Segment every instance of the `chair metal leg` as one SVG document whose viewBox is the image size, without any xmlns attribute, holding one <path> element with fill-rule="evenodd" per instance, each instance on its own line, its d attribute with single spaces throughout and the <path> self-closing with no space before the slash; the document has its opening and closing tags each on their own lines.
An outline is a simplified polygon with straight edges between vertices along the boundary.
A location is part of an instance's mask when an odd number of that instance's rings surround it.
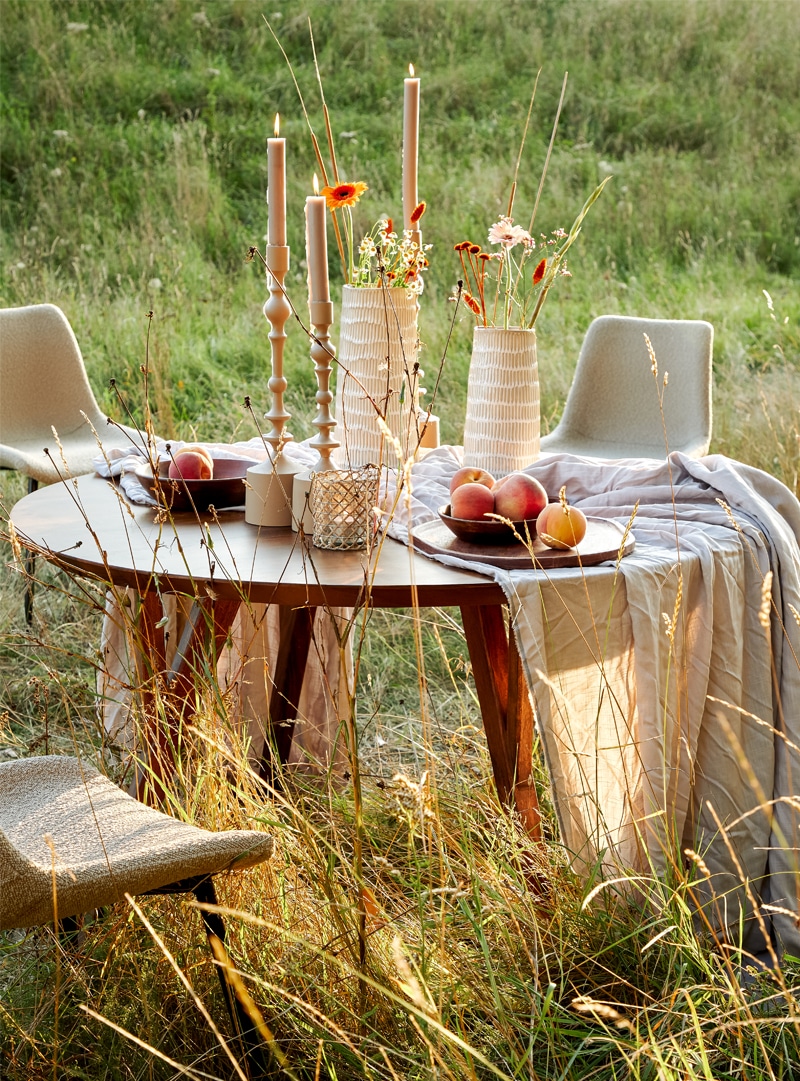
<svg viewBox="0 0 800 1081">
<path fill-rule="evenodd" d="M 26 589 L 24 601 L 24 610 L 27 625 L 31 625 L 33 617 L 34 583 L 35 566 L 36 560 L 35 553 L 27 549 L 25 559 L 26 585 Z M 29 476 L 27 486 L 29 495 L 38 489 L 38 480 Z"/>
<path fill-rule="evenodd" d="M 233 988 L 228 980 L 227 972 L 222 965 L 216 965 L 222 990 L 233 1028 L 241 1037 L 246 1047 L 246 1056 L 249 1076 L 254 1081 L 271 1076 L 270 1056 L 260 1039 L 258 1031 L 237 997 Z M 225 940 L 225 929 L 223 920 L 219 913 L 206 911 L 202 908 L 201 913 L 208 940 L 215 936 L 224 946 Z M 196 900 L 201 904 L 216 905 L 217 901 L 214 885 L 211 877 L 204 877 L 191 887 Z"/>
</svg>

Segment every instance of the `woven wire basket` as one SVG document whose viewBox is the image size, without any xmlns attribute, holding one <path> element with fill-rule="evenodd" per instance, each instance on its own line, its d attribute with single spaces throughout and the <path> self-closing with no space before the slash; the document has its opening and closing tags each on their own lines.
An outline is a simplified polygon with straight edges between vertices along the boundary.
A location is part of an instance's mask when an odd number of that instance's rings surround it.
<svg viewBox="0 0 800 1081">
<path fill-rule="evenodd" d="M 376 501 L 379 475 L 377 466 L 368 465 L 354 470 L 332 470 L 313 474 L 310 493 L 310 506 L 314 521 L 313 543 L 317 548 L 338 550 L 364 549 L 371 538 L 374 520 L 372 510 Z"/>
</svg>

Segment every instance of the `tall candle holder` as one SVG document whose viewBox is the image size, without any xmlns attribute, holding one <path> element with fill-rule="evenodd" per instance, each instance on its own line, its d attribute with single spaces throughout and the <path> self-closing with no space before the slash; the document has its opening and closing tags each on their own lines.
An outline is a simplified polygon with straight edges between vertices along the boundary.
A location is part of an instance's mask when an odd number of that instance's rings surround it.
<svg viewBox="0 0 800 1081">
<path fill-rule="evenodd" d="M 285 457 L 283 450 L 285 443 L 293 438 L 285 426 L 291 415 L 285 409 L 283 397 L 288 385 L 283 373 L 283 358 L 286 335 L 285 326 L 292 310 L 284 289 L 284 281 L 289 268 L 289 246 L 268 244 L 266 251 L 267 278 L 270 296 L 264 305 L 263 312 L 270 325 L 271 366 L 272 374 L 268 384 L 272 397 L 272 405 L 265 417 L 271 424 L 271 429 L 265 436 L 269 451 L 268 459 L 247 471 L 247 487 L 244 519 L 250 524 L 272 527 L 288 527 L 292 522 L 292 497 L 294 476 L 300 471 L 300 467 Z"/>
<path fill-rule="evenodd" d="M 337 469 L 330 455 L 341 445 L 331 434 L 337 423 L 329 410 L 334 397 L 330 389 L 330 379 L 335 351 L 330 341 L 329 331 L 333 321 L 333 304 L 328 301 L 309 301 L 309 311 L 313 332 L 310 354 L 315 364 L 315 371 L 318 387 L 315 397 L 319 409 L 312 423 L 318 428 L 318 435 L 307 444 L 318 452 L 318 457 L 311 469 L 297 475 L 294 480 L 293 493 L 293 529 L 297 530 L 301 522 L 305 533 L 314 533 L 314 523 L 309 501 L 312 474 L 316 472 L 326 472 Z"/>
<path fill-rule="evenodd" d="M 291 315 L 291 306 L 285 294 L 284 281 L 289 268 L 290 248 L 284 245 L 267 245 L 266 258 L 269 297 L 263 307 L 264 314 L 270 325 L 269 339 L 271 347 L 272 375 L 268 384 L 272 397 L 272 407 L 264 417 L 271 422 L 272 428 L 264 437 L 276 453 L 281 449 L 285 441 L 293 437 L 284 427 L 291 416 L 285 409 L 283 397 L 288 385 L 283 373 L 283 359 L 286 336 L 285 325 Z"/>
</svg>

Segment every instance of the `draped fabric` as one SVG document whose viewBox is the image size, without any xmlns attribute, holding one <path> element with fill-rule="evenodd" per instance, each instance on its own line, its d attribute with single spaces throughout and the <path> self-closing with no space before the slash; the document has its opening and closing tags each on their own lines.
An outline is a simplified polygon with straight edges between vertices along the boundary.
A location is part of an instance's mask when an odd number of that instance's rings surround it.
<svg viewBox="0 0 800 1081">
<path fill-rule="evenodd" d="M 695 460 L 674 452 L 667 460 L 598 460 L 566 455 L 546 457 L 526 470 L 542 482 L 552 499 L 565 484 L 569 500 L 590 515 L 632 525 L 637 545 L 632 555 L 600 567 L 549 571 L 504 571 L 487 565 L 478 568 L 504 587 L 536 714 L 563 842 L 575 869 L 586 875 L 599 863 L 607 875 L 654 875 L 668 883 L 672 868 L 693 862 L 698 882 L 696 892 L 713 924 L 735 928 L 743 911 L 748 949 L 763 953 L 765 931 L 795 955 L 800 955 L 798 915 L 800 817 L 800 504 L 787 488 L 767 474 L 716 455 Z M 430 453 L 413 471 L 410 507 L 401 499 L 393 530 L 404 540 L 409 526 L 435 518 L 435 508 L 447 503 L 449 479 L 461 463 L 460 449 L 444 447 Z M 466 566 L 455 557 L 442 556 L 441 562 Z"/>
</svg>

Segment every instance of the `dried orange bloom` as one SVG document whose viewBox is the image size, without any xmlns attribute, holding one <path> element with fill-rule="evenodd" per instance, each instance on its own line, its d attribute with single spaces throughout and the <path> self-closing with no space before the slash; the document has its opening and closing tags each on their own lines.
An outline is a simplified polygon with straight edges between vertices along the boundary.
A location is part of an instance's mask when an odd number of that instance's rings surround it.
<svg viewBox="0 0 800 1081">
<path fill-rule="evenodd" d="M 472 255 L 478 255 L 481 251 L 480 245 L 474 244 L 470 244 L 469 249 L 469 253 Z"/>
<path fill-rule="evenodd" d="M 546 269 L 547 261 L 544 257 L 538 264 L 535 269 L 532 278 L 533 285 L 538 285 L 543 278 Z"/>
<path fill-rule="evenodd" d="M 463 241 L 454 245 L 454 250 L 459 252 L 467 250 L 471 247 L 471 242 L 467 241 Z"/>
<path fill-rule="evenodd" d="M 325 197 L 328 209 L 333 210 L 343 207 L 355 205 L 368 187 L 366 183 L 360 182 L 348 183 L 344 182 L 333 186 L 325 186 L 320 193 Z"/>
<path fill-rule="evenodd" d="M 389 234 L 394 231 L 393 222 L 393 218 L 387 218 L 386 223 L 385 234 Z"/>
<path fill-rule="evenodd" d="M 481 314 L 481 309 L 479 304 L 471 294 L 464 292 L 464 300 L 468 307 L 472 310 L 474 314 L 479 315 Z"/>
<path fill-rule="evenodd" d="M 413 225 L 419 222 L 419 221 L 426 211 L 426 202 L 422 200 L 415 208 L 410 217 L 410 223 Z"/>
<path fill-rule="evenodd" d="M 493 258 L 492 254 L 484 252 L 480 252 L 477 257 L 479 260 L 484 262 L 489 261 Z"/>
</svg>

